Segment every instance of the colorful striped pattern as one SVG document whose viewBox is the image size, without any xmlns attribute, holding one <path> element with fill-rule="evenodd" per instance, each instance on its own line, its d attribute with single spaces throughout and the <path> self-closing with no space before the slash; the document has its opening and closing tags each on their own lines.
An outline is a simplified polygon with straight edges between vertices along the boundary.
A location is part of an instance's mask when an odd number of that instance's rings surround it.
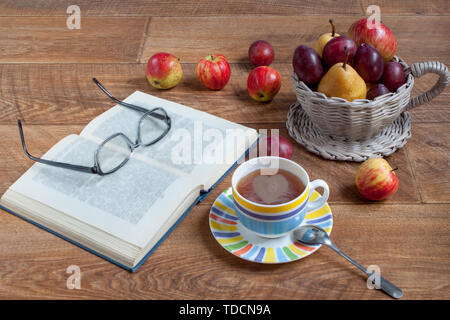
<svg viewBox="0 0 450 320">
<path fill-rule="evenodd" d="M 234 199 L 234 202 L 235 208 L 239 209 L 240 211 L 253 218 L 255 218 L 264 221 L 277 221 L 290 218 L 294 216 L 305 208 L 307 204 L 307 202 L 306 202 L 299 207 L 294 209 L 291 211 L 286 213 L 275 215 L 263 215 L 250 211 L 243 207 Z"/>
<path fill-rule="evenodd" d="M 317 250 L 321 246 L 307 246 L 291 240 L 290 236 L 274 239 L 263 239 L 253 234 L 242 226 L 234 210 L 233 195 L 230 187 L 218 197 L 211 208 L 209 218 L 210 227 L 213 235 L 220 245 L 234 255 L 246 260 L 261 263 L 283 263 L 298 260 L 309 255 Z M 332 214 L 328 204 L 316 210 L 306 213 L 303 224 L 313 224 L 322 227 L 330 234 L 332 228 L 333 220 Z M 310 196 L 310 201 L 314 201 L 320 195 L 317 191 Z"/>
<path fill-rule="evenodd" d="M 309 192 L 309 188 L 307 188 L 298 199 L 290 203 L 283 205 L 271 206 L 267 206 L 259 205 L 251 203 L 242 197 L 233 190 L 232 189 L 232 193 L 236 202 L 243 207 L 254 212 L 267 213 L 284 213 L 292 210 L 299 206 L 303 202 L 307 199 Z"/>
</svg>

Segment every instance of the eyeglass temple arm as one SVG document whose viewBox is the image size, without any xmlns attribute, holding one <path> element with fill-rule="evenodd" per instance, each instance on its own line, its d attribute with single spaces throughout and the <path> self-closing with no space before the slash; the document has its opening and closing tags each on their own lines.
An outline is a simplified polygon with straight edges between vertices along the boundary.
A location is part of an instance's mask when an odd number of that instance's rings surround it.
<svg viewBox="0 0 450 320">
<path fill-rule="evenodd" d="M 97 173 L 98 171 L 96 167 L 89 167 L 76 165 L 65 163 L 54 161 L 38 158 L 30 154 L 27 150 L 24 137 L 21 121 L 19 119 L 18 121 L 18 125 L 23 149 L 26 155 L 31 159 L 37 162 L 62 168 L 75 170 L 78 171 L 90 173 Z"/>
<path fill-rule="evenodd" d="M 110 98 L 114 101 L 119 104 L 135 110 L 138 111 L 145 113 L 149 111 L 149 110 L 138 106 L 126 103 L 116 98 L 109 93 L 101 84 L 96 78 L 91 79 L 96 83 L 99 88 Z M 162 120 L 171 119 L 167 116 L 163 116 L 159 114 L 155 113 L 150 113 L 150 116 L 152 116 L 159 119 L 160 120 Z"/>
</svg>

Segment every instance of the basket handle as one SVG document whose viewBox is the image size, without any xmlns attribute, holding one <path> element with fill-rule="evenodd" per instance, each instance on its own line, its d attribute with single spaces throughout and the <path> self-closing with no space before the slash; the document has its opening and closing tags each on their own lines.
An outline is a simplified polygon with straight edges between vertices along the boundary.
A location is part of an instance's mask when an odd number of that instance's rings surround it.
<svg viewBox="0 0 450 320">
<path fill-rule="evenodd" d="M 435 85 L 429 90 L 416 97 L 412 98 L 409 103 L 406 107 L 404 111 L 407 111 L 420 105 L 426 103 L 430 101 L 441 93 L 447 86 L 449 82 L 449 74 L 447 66 L 440 62 L 436 61 L 430 61 L 428 62 L 421 62 L 412 64 L 409 69 L 410 73 L 416 78 L 420 77 L 427 73 L 435 73 L 439 75 L 439 78 Z"/>
</svg>

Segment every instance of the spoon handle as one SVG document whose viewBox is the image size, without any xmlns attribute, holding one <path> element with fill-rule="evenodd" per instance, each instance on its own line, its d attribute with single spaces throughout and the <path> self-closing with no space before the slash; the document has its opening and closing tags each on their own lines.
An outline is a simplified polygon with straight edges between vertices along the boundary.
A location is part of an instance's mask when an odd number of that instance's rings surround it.
<svg viewBox="0 0 450 320">
<path fill-rule="evenodd" d="M 380 276 L 380 286 L 383 291 L 388 294 L 394 298 L 398 299 L 402 297 L 403 296 L 403 292 L 402 289 L 399 288 L 390 282 L 386 279 L 384 277 Z"/>
<path fill-rule="evenodd" d="M 386 279 L 384 277 L 380 276 L 380 289 L 392 297 L 397 299 L 402 298 L 403 294 L 402 290 L 390 282 Z M 328 244 L 327 245 L 342 256 L 347 260 L 352 263 L 367 275 L 370 277 L 373 274 L 369 272 L 368 273 L 367 269 L 354 260 L 348 256 L 338 248 L 332 243 Z"/>
<path fill-rule="evenodd" d="M 364 267 L 354 260 L 348 256 L 338 248 L 332 243 L 327 245 L 350 262 L 352 263 L 362 271 L 368 275 L 369 277 L 370 275 L 370 274 L 365 267 Z"/>
</svg>

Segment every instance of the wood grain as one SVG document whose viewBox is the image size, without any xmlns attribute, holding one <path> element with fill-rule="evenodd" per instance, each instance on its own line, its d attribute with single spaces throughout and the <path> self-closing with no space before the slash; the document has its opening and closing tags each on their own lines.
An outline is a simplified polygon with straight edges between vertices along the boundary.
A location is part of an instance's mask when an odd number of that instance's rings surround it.
<svg viewBox="0 0 450 320">
<path fill-rule="evenodd" d="M 18 126 L 17 125 L 0 125 L 0 137 L 2 137 L 0 144 L 0 158 L 2 162 L 0 166 L 0 193 L 1 195 L 27 170 L 32 166 L 34 162 L 26 157 L 22 149 Z M 49 150 L 51 147 L 67 135 L 80 133 L 84 126 L 76 125 L 52 126 L 31 126 L 24 122 L 23 128 L 28 150 L 33 155 L 39 157 Z"/>
<path fill-rule="evenodd" d="M 233 256 L 218 245 L 209 231 L 208 222 L 209 206 L 199 205 L 190 213 L 138 271 L 132 274 L 49 233 L 5 213 L 0 214 L 2 257 L 0 261 L 0 298 L 123 299 L 312 299 L 390 299 L 383 292 L 366 289 L 366 279 L 361 272 L 328 248 L 321 248 L 318 252 L 303 260 L 283 265 L 263 265 L 247 262 Z M 397 205 L 371 204 L 367 205 L 332 205 L 334 220 L 332 236 L 335 243 L 345 252 L 365 266 L 375 264 L 381 268 L 381 274 L 404 290 L 404 299 L 450 299 L 450 285 L 448 281 L 450 246 L 450 231 L 445 205 Z M 66 268 L 73 264 L 81 268 L 81 290 L 70 290 L 66 288 L 67 277 Z"/>
<path fill-rule="evenodd" d="M 329 31 L 328 16 L 253 16 L 213 17 L 153 17 L 146 36 L 148 17 L 84 17 L 80 30 L 68 30 L 65 17 L 0 17 L 0 63 L 44 62 L 48 63 L 105 62 L 134 62 L 138 59 L 145 63 L 151 55 L 160 51 L 169 51 L 179 57 L 181 61 L 195 63 L 201 58 L 213 52 L 221 52 L 232 62 L 247 62 L 247 51 L 250 44 L 260 38 L 268 40 L 275 48 L 275 62 L 291 62 L 293 50 L 300 44 L 312 45 L 320 33 Z M 396 35 L 399 45 L 398 54 L 409 63 L 431 60 L 439 60 L 446 64 L 450 63 L 447 57 L 450 47 L 450 43 L 439 40 L 445 37 L 450 25 L 449 19 L 444 16 L 406 16 L 399 19 L 393 16 L 387 16 L 383 21 Z M 344 35 L 355 18 L 350 16 L 335 16 L 337 31 Z M 145 37 L 152 40 L 146 42 L 141 56 L 140 49 Z"/>
<path fill-rule="evenodd" d="M 30 123 L 37 124 L 86 124 L 95 117 L 114 105 L 98 88 L 92 81 L 92 77 L 97 77 L 112 94 L 122 99 L 137 90 L 192 107 L 235 122 L 248 123 L 276 123 L 285 122 L 288 108 L 296 99 L 291 83 L 292 65 L 285 63 L 276 63 L 272 66 L 278 70 L 282 78 L 281 90 L 272 102 L 263 104 L 255 102 L 249 97 L 246 87 L 246 80 L 251 67 L 248 63 L 231 64 L 231 78 L 225 89 L 218 91 L 211 91 L 201 84 L 195 74 L 195 64 L 182 64 L 184 77 L 178 87 L 168 90 L 159 90 L 150 86 L 145 78 L 145 64 L 0 64 L 0 124 L 15 124 L 18 117 Z M 450 90 L 447 89 L 431 102 L 412 110 L 412 122 L 435 122 L 450 121 L 447 102 L 450 96 Z M 417 94 L 431 88 L 436 80 L 434 76 L 425 76 L 417 81 L 417 89 L 413 94 Z"/>
<path fill-rule="evenodd" d="M 0 65 L 2 79 L 1 92 L 0 123 L 15 124 L 18 117 L 29 123 L 66 124 L 86 124 L 95 117 L 114 105 L 95 84 L 91 79 L 96 76 L 110 92 L 120 98 L 124 98 L 137 90 L 144 90 L 146 83 L 143 66 L 134 64 L 29 64 L 16 64 L 12 65 Z"/>
<path fill-rule="evenodd" d="M 449 169 L 450 157 L 450 127 L 447 122 L 436 125 L 430 124 L 414 124 L 413 131 L 413 135 L 408 145 L 408 154 L 412 164 L 414 175 L 424 202 L 429 203 L 446 202 L 450 202 L 450 173 Z"/>
<path fill-rule="evenodd" d="M 81 9 L 82 14 L 88 16 L 149 16 L 197 16 L 220 15 L 244 15 L 248 14 L 271 15 L 331 14 L 365 15 L 366 8 L 375 2 L 368 0 L 360 1 L 356 0 L 340 2 L 338 6 L 332 0 L 308 0 L 304 1 L 286 0 L 281 1 L 261 0 L 186 0 L 182 1 L 170 0 L 161 1 L 149 0 L 112 1 L 100 0 L 93 1 L 87 0 L 78 0 L 77 4 Z M 429 0 L 425 1 L 413 0 L 392 1 L 388 0 L 380 0 L 375 3 L 380 6 L 382 14 L 411 15 L 450 15 L 449 3 L 445 0 Z M 22 15 L 27 16 L 31 15 L 62 16 L 66 15 L 67 3 L 56 0 L 35 0 L 31 2 L 24 0 L 4 0 L 0 6 L 0 15 Z"/>
<path fill-rule="evenodd" d="M 138 90 L 183 104 L 236 122 L 281 121 L 285 121 L 288 108 L 295 98 L 290 79 L 292 67 L 286 64 L 274 65 L 280 73 L 284 83 L 279 93 L 271 103 L 261 104 L 253 101 L 247 93 L 246 80 L 251 68 L 248 64 L 231 64 L 232 77 L 226 87 L 219 91 L 211 91 L 200 83 L 195 74 L 195 64 L 183 64 L 184 80 L 176 87 L 166 91 L 153 88 L 148 83 L 145 77 L 145 64 L 100 64 L 34 65 L 0 65 L 0 71 L 4 85 L 0 87 L 0 123 L 13 124 L 19 116 L 29 123 L 40 124 L 85 124 L 115 104 L 91 81 L 92 77 L 96 77 L 116 97 L 123 99 Z"/>
<path fill-rule="evenodd" d="M 365 8 L 374 2 L 370 0 L 336 2 L 329 0 L 284 1 L 252 0 L 165 1 L 133 0 L 128 1 L 80 0 L 81 30 L 68 30 L 66 24 L 68 3 L 54 0 L 3 0 L 0 4 L 0 195 L 33 164 L 21 150 L 16 118 L 22 119 L 30 153 L 40 156 L 66 135 L 80 132 L 89 121 L 113 105 L 93 83 L 90 78 L 97 77 L 117 98 L 124 98 L 138 90 L 208 112 L 223 118 L 259 129 L 280 129 L 280 134 L 287 136 L 284 123 L 289 106 L 295 99 L 290 79 L 292 53 L 298 44 L 312 45 L 319 34 L 329 31 L 328 19 L 333 16 L 339 33 L 344 34 L 352 22 L 366 15 Z M 222 249 L 212 237 L 208 224 L 208 214 L 212 202 L 230 183 L 230 175 L 184 219 L 141 268 L 132 274 L 55 236 L 0 210 L 0 299 L 281 299 L 389 299 L 383 292 L 367 289 L 363 274 L 329 249 L 323 248 L 303 261 L 280 265 L 258 265 L 240 260 Z M 450 114 L 448 107 L 450 93 L 448 89 L 431 102 L 412 111 L 413 135 L 405 147 L 387 158 L 397 168 L 401 187 L 389 201 L 370 203 L 360 198 L 352 180 L 358 164 L 326 161 L 309 153 L 290 139 L 294 146 L 294 160 L 307 168 L 312 179 L 323 178 L 330 184 L 330 204 L 334 218 L 332 238 L 341 249 L 364 265 L 379 264 L 383 275 L 404 290 L 404 299 L 450 299 L 450 226 L 447 206 L 449 202 Z M 450 2 L 446 0 L 413 0 L 395 1 L 381 0 L 374 3 L 381 6 L 382 21 L 394 32 L 399 44 L 398 54 L 409 64 L 422 61 L 437 60 L 450 66 L 450 44 L 448 40 Z M 251 101 L 246 90 L 246 78 L 252 67 L 248 64 L 247 49 L 257 38 L 271 41 L 276 53 L 274 67 L 280 72 L 283 82 L 282 89 L 271 103 L 261 104 Z M 168 51 L 182 59 L 184 75 L 182 82 L 172 90 L 160 91 L 149 86 L 144 75 L 145 62 L 156 51 Z M 232 76 L 229 83 L 222 91 L 209 91 L 197 79 L 194 72 L 196 62 L 202 57 L 213 52 L 221 52 L 231 61 Z M 79 265 L 82 272 L 82 290 L 69 290 L 66 286 L 68 265 Z M 415 81 L 414 96 L 431 88 L 437 77 L 426 75 Z"/>
<path fill-rule="evenodd" d="M 0 17 L 0 63 L 21 63 L 25 62 L 62 63 L 95 62 L 135 62 L 140 52 L 140 47 L 144 38 L 144 33 L 148 19 L 144 17 L 110 17 L 106 18 L 86 17 L 82 19 L 81 29 L 68 30 L 65 17 Z"/>
<path fill-rule="evenodd" d="M 275 62 L 284 62 L 291 63 L 294 50 L 300 44 L 312 46 L 320 34 L 329 32 L 328 15 L 302 15 L 285 17 L 275 16 L 189 17 L 155 17 L 151 20 L 148 36 L 151 41 L 146 42 L 140 62 L 146 62 L 151 55 L 157 52 L 166 50 L 180 58 L 182 62 L 196 62 L 206 55 L 217 52 L 225 55 L 230 62 L 248 62 L 248 48 L 254 40 L 263 39 L 271 43 L 275 51 Z M 450 64 L 448 56 L 450 45 L 449 41 L 442 41 L 446 36 L 450 26 L 450 21 L 449 17 L 411 16 L 405 16 L 400 19 L 396 16 L 383 16 L 383 22 L 389 27 L 396 37 L 398 42 L 398 55 L 408 63 L 435 60 Z M 333 15 L 337 32 L 344 35 L 356 17 Z M 174 38 L 168 34 L 182 36 Z"/>
</svg>

